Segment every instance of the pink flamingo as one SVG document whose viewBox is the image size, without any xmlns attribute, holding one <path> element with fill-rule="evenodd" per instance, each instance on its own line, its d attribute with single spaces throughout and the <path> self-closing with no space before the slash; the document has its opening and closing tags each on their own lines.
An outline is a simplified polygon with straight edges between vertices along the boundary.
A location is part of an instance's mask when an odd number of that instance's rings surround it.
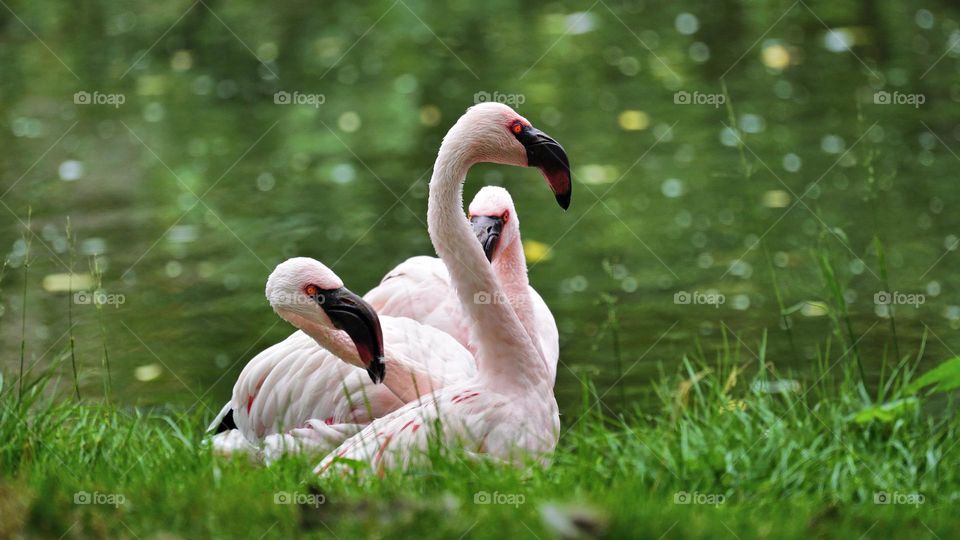
<svg viewBox="0 0 960 540">
<path fill-rule="evenodd" d="M 510 108 L 493 102 L 471 107 L 447 133 L 440 148 L 430 184 L 428 208 L 428 228 L 434 247 L 449 271 L 452 282 L 469 320 L 472 339 L 477 345 L 477 375 L 468 380 L 445 387 L 373 422 L 322 460 L 314 471 L 321 475 L 343 459 L 367 462 L 376 470 L 400 466 L 426 451 L 431 439 L 511 463 L 519 463 L 532 456 L 545 463 L 555 447 L 559 433 L 559 414 L 553 390 L 553 374 L 542 352 L 508 302 L 476 302 L 480 295 L 503 299 L 504 292 L 491 267 L 483 264 L 484 254 L 479 244 L 466 241 L 474 236 L 471 226 L 462 213 L 462 192 L 466 174 L 474 163 L 485 162 L 539 167 L 563 209 L 569 205 L 571 187 L 568 160 L 562 147 Z"/>
<path fill-rule="evenodd" d="M 507 297 L 498 299 L 482 297 L 477 300 L 508 301 L 515 310 L 523 326 L 535 338 L 554 372 L 559 354 L 558 330 L 552 313 L 537 291 L 529 285 L 526 263 L 520 231 L 520 221 L 513 201 L 508 191 L 501 187 L 485 186 L 476 195 L 469 206 L 468 216 L 475 234 Z M 379 314 L 409 317 L 448 333 L 475 354 L 477 349 L 469 340 L 469 323 L 459 299 L 452 288 L 446 266 L 439 258 L 417 255 L 400 264 L 387 274 L 378 286 L 363 296 Z"/>
<path fill-rule="evenodd" d="M 328 268 L 312 259 L 296 257 L 278 265 L 267 281 L 266 296 L 277 314 L 300 329 L 284 341 L 262 352 L 245 367 L 234 388 L 232 400 L 225 407 L 241 439 L 231 430 L 214 437 L 214 448 L 223 453 L 253 449 L 249 441 L 264 440 L 267 453 L 274 456 L 284 445 L 299 449 L 330 449 L 370 421 L 455 380 L 461 380 L 475 372 L 474 360 L 471 354 L 446 333 L 404 317 L 379 317 L 367 302 L 344 287 L 343 282 Z"/>
</svg>

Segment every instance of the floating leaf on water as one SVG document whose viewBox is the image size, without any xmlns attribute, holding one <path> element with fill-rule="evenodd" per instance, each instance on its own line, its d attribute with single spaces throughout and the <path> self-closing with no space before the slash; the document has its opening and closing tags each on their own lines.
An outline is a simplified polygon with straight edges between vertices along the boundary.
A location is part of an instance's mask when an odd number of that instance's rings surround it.
<svg viewBox="0 0 960 540">
<path fill-rule="evenodd" d="M 137 380 L 143 382 L 148 382 L 156 379 L 161 375 L 163 370 L 161 366 L 157 363 L 153 363 L 137 367 L 134 372 L 134 375 Z"/>
<path fill-rule="evenodd" d="M 623 110 L 618 117 L 618 123 L 623 130 L 633 131 L 638 130 L 644 130 L 648 128 L 650 124 L 650 120 L 649 116 L 646 112 L 638 110 Z"/>
<path fill-rule="evenodd" d="M 188 71 L 193 65 L 193 56 L 189 50 L 177 50 L 172 56 L 170 62 L 171 68 L 175 71 Z"/>
<path fill-rule="evenodd" d="M 791 200 L 790 194 L 783 190 L 768 190 L 763 195 L 763 206 L 770 208 L 783 208 L 788 206 Z"/>
<path fill-rule="evenodd" d="M 782 70 L 789 66 L 791 62 L 791 56 L 789 50 L 781 44 L 777 43 L 772 43 L 763 47 L 762 52 L 762 62 L 766 67 L 777 70 Z"/>
<path fill-rule="evenodd" d="M 137 78 L 137 92 L 139 95 L 150 96 L 162 95 L 166 92 L 167 80 L 166 76 L 160 75 L 145 75 Z"/>
<path fill-rule="evenodd" d="M 591 184 L 607 184 L 617 180 L 617 170 L 614 166 L 595 164 L 588 164 L 579 167 L 577 176 L 582 183 Z"/>
<path fill-rule="evenodd" d="M 49 292 L 64 292 L 84 290 L 92 288 L 94 284 L 94 279 L 89 273 L 79 274 L 73 274 L 71 279 L 71 274 L 67 273 L 58 273 L 56 274 L 50 274 L 44 277 L 42 285 L 44 289 Z"/>
<path fill-rule="evenodd" d="M 817 301 L 807 301 L 802 304 L 800 311 L 803 316 L 810 317 L 819 317 L 829 315 L 829 308 L 826 303 Z"/>
<path fill-rule="evenodd" d="M 529 263 L 535 263 L 546 260 L 548 260 L 552 257 L 551 249 L 547 244 L 533 240 L 523 240 L 524 255 Z"/>
</svg>

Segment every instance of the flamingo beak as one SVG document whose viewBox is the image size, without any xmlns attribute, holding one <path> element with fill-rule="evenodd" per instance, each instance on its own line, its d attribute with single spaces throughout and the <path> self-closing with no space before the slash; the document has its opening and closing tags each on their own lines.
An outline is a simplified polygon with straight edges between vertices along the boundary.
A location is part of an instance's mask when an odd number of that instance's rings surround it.
<svg viewBox="0 0 960 540">
<path fill-rule="evenodd" d="M 559 205 L 565 210 L 569 207 L 572 188 L 569 161 L 566 153 L 560 144 L 543 132 L 531 126 L 524 126 L 523 130 L 515 136 L 526 148 L 528 166 L 539 168 L 554 194 Z"/>
<path fill-rule="evenodd" d="M 495 250 L 499 242 L 504 221 L 501 217 L 489 216 L 472 216 L 470 220 L 473 230 L 478 239 L 489 262 L 492 262 Z"/>
<path fill-rule="evenodd" d="M 346 332 L 356 346 L 361 361 L 366 367 L 367 372 L 374 383 L 382 382 L 385 375 L 385 366 L 383 362 L 383 335 L 379 318 L 375 310 L 364 299 L 344 287 L 337 289 L 320 291 L 315 299 L 336 327 Z"/>
</svg>

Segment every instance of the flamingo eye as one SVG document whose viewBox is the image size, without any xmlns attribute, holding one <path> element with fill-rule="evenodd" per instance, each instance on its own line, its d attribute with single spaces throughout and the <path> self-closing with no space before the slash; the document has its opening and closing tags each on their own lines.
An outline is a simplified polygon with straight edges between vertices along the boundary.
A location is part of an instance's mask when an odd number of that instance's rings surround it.
<svg viewBox="0 0 960 540">
<path fill-rule="evenodd" d="M 509 211 L 504 211 L 501 217 L 501 218 L 505 224 L 507 222 L 510 216 L 510 215 Z"/>
<path fill-rule="evenodd" d="M 320 290 L 318 286 L 311 284 L 310 284 L 305 287 L 304 291 L 308 296 L 312 297 L 317 296 Z"/>
<path fill-rule="evenodd" d="M 522 134 L 521 133 L 523 129 L 523 125 L 521 121 L 519 120 L 515 120 L 511 126 L 511 131 L 516 135 Z"/>
</svg>

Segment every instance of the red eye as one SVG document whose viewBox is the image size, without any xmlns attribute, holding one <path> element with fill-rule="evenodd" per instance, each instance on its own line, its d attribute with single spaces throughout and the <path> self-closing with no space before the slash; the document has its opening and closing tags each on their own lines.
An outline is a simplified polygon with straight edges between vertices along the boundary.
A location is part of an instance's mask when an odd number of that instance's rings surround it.
<svg viewBox="0 0 960 540">
<path fill-rule="evenodd" d="M 319 293 L 319 289 L 320 288 L 315 285 L 311 284 L 306 286 L 304 290 L 307 295 L 311 297 L 315 296 Z"/>
<path fill-rule="evenodd" d="M 510 216 L 510 215 L 509 211 L 504 211 L 504 212 L 501 217 L 501 218 L 505 224 L 507 222 Z"/>
<path fill-rule="evenodd" d="M 523 124 L 518 120 L 513 123 L 511 127 L 511 130 L 514 134 L 518 135 L 522 132 L 523 128 Z"/>
</svg>

